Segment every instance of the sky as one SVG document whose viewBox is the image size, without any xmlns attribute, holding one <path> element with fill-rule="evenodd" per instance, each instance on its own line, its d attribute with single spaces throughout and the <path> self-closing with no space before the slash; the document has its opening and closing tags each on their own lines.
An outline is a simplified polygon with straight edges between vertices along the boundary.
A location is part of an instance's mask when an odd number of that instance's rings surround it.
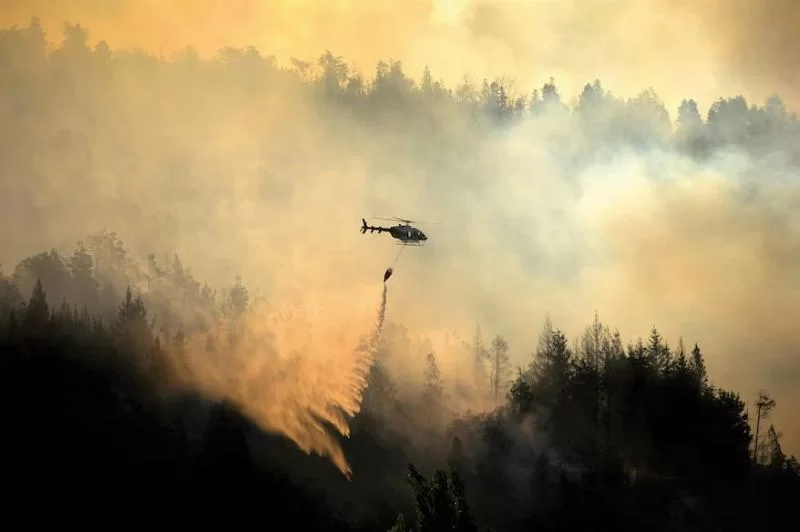
<svg viewBox="0 0 800 532">
<path fill-rule="evenodd" d="M 798 102 L 800 35 L 793 29 L 800 18 L 800 5 L 790 0 L 535 0 L 407 0 L 402 2 L 355 0 L 177 0 L 165 3 L 158 0 L 73 0 L 64 3 L 45 0 L 4 0 L 0 24 L 26 24 L 31 14 L 37 14 L 54 40 L 62 21 L 80 22 L 91 30 L 91 41 L 105 40 L 113 47 L 137 47 L 168 55 L 190 43 L 205 57 L 224 46 L 254 46 L 287 64 L 291 56 L 312 61 L 327 48 L 371 75 L 378 60 L 392 58 L 402 60 L 408 72 L 420 72 L 428 64 L 436 77 L 454 84 L 465 74 L 488 77 L 509 76 L 531 91 L 553 76 L 568 95 L 578 92 L 585 82 L 600 78 L 611 91 L 627 96 L 652 86 L 674 112 L 683 97 L 692 96 L 705 108 L 717 97 L 740 94 L 760 103 L 775 90 L 796 106 Z"/>
</svg>

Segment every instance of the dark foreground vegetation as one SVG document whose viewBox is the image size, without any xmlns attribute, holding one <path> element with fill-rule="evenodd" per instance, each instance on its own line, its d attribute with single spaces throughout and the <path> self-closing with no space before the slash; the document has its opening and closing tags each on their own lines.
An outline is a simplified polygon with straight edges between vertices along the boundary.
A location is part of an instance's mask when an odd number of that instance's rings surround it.
<svg viewBox="0 0 800 532">
<path fill-rule="evenodd" d="M 647 340 L 628 344 L 597 319 L 575 344 L 549 322 L 544 326 L 529 366 L 512 375 L 507 360 L 508 344 L 498 336 L 485 347 L 477 334 L 473 347 L 476 385 L 503 403 L 493 412 L 450 418 L 433 352 L 420 396 L 402 393 L 381 361 L 383 356 L 402 350 L 402 327 L 388 327 L 376 364 L 372 368 L 362 410 L 352 421 L 352 436 L 342 443 L 355 473 L 350 483 L 323 458 L 305 455 L 283 438 L 263 433 L 230 405 L 172 388 L 172 374 L 187 335 L 200 333 L 213 322 L 247 313 L 250 295 L 240 279 L 221 294 L 196 281 L 176 256 L 167 265 L 153 257 L 137 265 L 114 232 L 93 234 L 67 257 L 53 251 L 31 256 L 0 277 L 0 386 L 5 430 L 2 456 L 8 513 L 38 528 L 48 522 L 88 529 L 136 530 L 213 525 L 302 530 L 608 530 L 699 531 L 772 529 L 792 522 L 800 496 L 800 464 L 781 450 L 778 433 L 767 419 L 775 405 L 766 394 L 759 398 L 756 420 L 749 418 L 740 395 L 715 386 L 706 373 L 703 354 L 698 345 L 670 347 L 655 329 Z M 400 63 L 380 64 L 370 85 L 330 53 L 319 59 L 320 75 L 311 78 L 309 65 L 297 60 L 293 71 L 282 70 L 253 50 L 225 50 L 217 61 L 201 62 L 189 55 L 171 64 L 135 53 L 114 54 L 102 43 L 90 49 L 84 29 L 67 25 L 65 45 L 50 54 L 35 20 L 29 28 L 5 30 L 0 36 L 0 93 L 8 119 L 21 126 L 0 145 L 5 175 L 24 176 L 33 196 L 38 175 L 32 153 L 73 160 L 68 178 L 83 179 L 80 162 L 63 155 L 81 149 L 80 131 L 62 131 L 43 145 L 37 144 L 36 121 L 55 109 L 86 113 L 87 101 L 111 99 L 112 71 L 166 81 L 172 75 L 224 81 L 249 93 L 270 82 L 293 83 L 318 99 L 319 105 L 369 121 L 396 121 L 394 128 L 429 115 L 435 131 L 438 113 L 456 113 L 493 129 L 537 113 L 562 113 L 577 124 L 594 124 L 570 157 L 587 157 L 610 145 L 662 146 L 702 158 L 733 144 L 762 157 L 776 153 L 790 164 L 798 163 L 799 124 L 775 96 L 764 107 L 750 106 L 740 97 L 715 102 L 704 122 L 691 99 L 681 105 L 674 134 L 667 113 L 652 91 L 627 102 L 608 95 L 598 82 L 586 86 L 577 109 L 567 110 L 551 81 L 531 98 L 510 95 L 501 83 L 448 90 L 425 74 L 418 84 L 403 74 Z M 430 420 L 410 423 L 421 402 Z M 422 435 L 399 429 L 405 425 L 426 432 Z M 63 90 L 48 93 L 56 78 Z"/>
<path fill-rule="evenodd" d="M 105 293 L 91 271 L 92 256 L 81 247 L 69 261 L 51 251 L 21 261 L 12 277 L 0 278 L 0 357 L 6 435 L 5 470 L 15 473 L 12 500 L 20 497 L 35 524 L 54 518 L 86 528 L 143 529 L 159 524 L 204 525 L 217 519 L 229 526 L 283 522 L 308 530 L 362 529 L 477 530 L 478 523 L 500 530 L 580 529 L 602 523 L 617 530 L 743 530 L 760 526 L 778 526 L 791 517 L 800 493 L 800 464 L 782 452 L 776 430 L 763 420 L 775 403 L 762 396 L 758 446 L 740 396 L 716 387 L 708 380 L 700 347 L 670 349 L 655 329 L 647 341 L 624 346 L 619 336 L 595 320 L 572 351 L 564 334 L 546 322 L 532 364 L 513 379 L 504 405 L 489 414 L 463 416 L 428 439 L 427 449 L 386 422 L 414 412 L 413 401 L 423 400 L 429 416 L 444 412 L 446 405 L 432 353 L 422 399 L 399 395 L 379 360 L 372 369 L 363 411 L 353 421 L 353 434 L 344 444 L 356 475 L 349 483 L 323 459 L 301 453 L 287 440 L 262 433 L 230 405 L 170 390 L 171 367 L 181 355 L 183 328 L 155 327 L 144 302 L 158 291 L 141 295 Z M 247 290 L 239 282 L 210 306 L 219 316 L 247 312 Z M 158 282 L 192 281 L 175 267 L 162 270 Z M 497 338 L 488 349 L 475 346 L 486 360 L 505 345 Z M 32 283 L 31 295 L 24 301 L 18 287 Z M 117 298 L 115 312 L 102 311 Z M 166 308 L 152 297 L 153 308 Z"/>
</svg>

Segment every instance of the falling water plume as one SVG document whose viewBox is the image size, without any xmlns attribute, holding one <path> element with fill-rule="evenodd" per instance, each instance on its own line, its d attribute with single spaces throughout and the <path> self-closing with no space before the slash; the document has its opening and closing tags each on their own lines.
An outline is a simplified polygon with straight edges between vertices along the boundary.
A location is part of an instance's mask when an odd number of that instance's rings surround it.
<svg viewBox="0 0 800 532">
<path fill-rule="evenodd" d="M 348 421 L 360 411 L 361 402 L 385 320 L 388 288 L 384 283 L 377 319 L 354 307 L 353 302 L 365 300 L 350 293 L 304 296 L 304 301 L 275 307 L 263 303 L 255 305 L 239 317 L 224 321 L 207 333 L 190 338 L 185 349 L 184 380 L 187 385 L 197 388 L 215 398 L 231 401 L 264 430 L 288 436 L 304 452 L 327 456 L 349 480 L 352 472 L 333 429 L 341 436 L 350 437 Z M 372 329 L 368 336 L 362 333 L 371 320 Z"/>
</svg>

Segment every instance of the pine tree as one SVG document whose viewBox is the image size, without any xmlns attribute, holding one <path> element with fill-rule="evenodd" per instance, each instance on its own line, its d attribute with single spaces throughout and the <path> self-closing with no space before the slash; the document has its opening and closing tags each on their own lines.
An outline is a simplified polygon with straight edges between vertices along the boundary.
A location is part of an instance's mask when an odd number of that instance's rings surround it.
<svg viewBox="0 0 800 532">
<path fill-rule="evenodd" d="M 426 357 L 426 367 L 424 379 L 424 394 L 425 402 L 433 408 L 437 408 L 442 404 L 444 391 L 441 375 L 434 352 L 429 352 Z"/>
<path fill-rule="evenodd" d="M 480 325 L 476 323 L 475 333 L 473 341 L 473 351 L 474 359 L 473 376 L 476 387 L 480 387 L 484 385 L 486 376 L 484 363 L 488 355 L 485 347 L 483 341 Z"/>
<path fill-rule="evenodd" d="M 678 375 L 682 377 L 688 374 L 689 368 L 683 338 L 684 337 L 680 336 L 678 344 L 676 362 L 676 368 Z"/>
<path fill-rule="evenodd" d="M 652 366 L 661 374 L 667 374 L 671 369 L 671 353 L 669 347 L 658 330 L 653 326 L 646 348 L 646 352 Z"/>
<path fill-rule="evenodd" d="M 154 340 L 151 329 L 147 321 L 147 311 L 140 296 L 133 297 L 130 287 L 128 287 L 123 301 L 119 306 L 116 318 L 112 325 L 112 332 L 120 348 L 129 355 L 147 364 L 151 358 Z"/>
<path fill-rule="evenodd" d="M 239 317 L 247 310 L 249 302 L 249 294 L 245 286 L 243 285 L 241 276 L 236 275 L 235 283 L 229 294 L 229 305 L 231 316 L 235 318 Z"/>
<path fill-rule="evenodd" d="M 49 321 L 50 313 L 45 292 L 41 280 L 37 278 L 34 288 L 25 312 L 25 325 L 31 333 L 37 328 L 42 327 Z"/>
<path fill-rule="evenodd" d="M 691 354 L 691 359 L 689 363 L 689 370 L 694 379 L 696 385 L 699 390 L 704 391 L 707 389 L 708 381 L 705 364 L 704 357 L 700 349 L 696 343 Z"/>
<path fill-rule="evenodd" d="M 492 341 L 489 354 L 491 376 L 490 385 L 490 393 L 492 398 L 496 401 L 500 401 L 500 393 L 505 387 L 510 376 L 511 368 L 508 352 L 509 347 L 507 341 L 498 334 Z"/>
<path fill-rule="evenodd" d="M 87 304 L 92 310 L 99 310 L 97 306 L 99 299 L 99 284 L 95 278 L 93 272 L 93 260 L 91 255 L 82 241 L 78 241 L 78 247 L 73 254 L 68 263 L 72 282 L 72 300 L 77 304 L 82 305 Z"/>
</svg>

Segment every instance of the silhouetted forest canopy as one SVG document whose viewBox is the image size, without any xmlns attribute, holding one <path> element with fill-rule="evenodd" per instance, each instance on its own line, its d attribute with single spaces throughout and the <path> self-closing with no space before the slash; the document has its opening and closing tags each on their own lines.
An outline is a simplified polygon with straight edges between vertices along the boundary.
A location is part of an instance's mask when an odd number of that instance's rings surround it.
<svg viewBox="0 0 800 532">
<path fill-rule="evenodd" d="M 86 528 L 143 529 L 169 524 L 247 526 L 318 530 L 574 530 L 598 527 L 610 530 L 759 530 L 790 524 L 800 497 L 800 463 L 781 449 L 779 430 L 769 422 L 770 411 L 779 407 L 766 391 L 752 401 L 713 383 L 702 348 L 691 340 L 671 345 L 655 327 L 647 339 L 626 339 L 597 316 L 577 336 L 546 320 L 535 346 L 512 346 L 504 336 L 478 328 L 464 350 L 464 364 L 472 368 L 472 382 L 447 383 L 433 349 L 425 355 L 425 372 L 409 387 L 393 376 L 389 362 L 410 356 L 411 340 L 401 323 L 388 322 L 369 374 L 363 400 L 341 445 L 354 473 L 348 481 L 326 458 L 302 452 L 290 439 L 264 431 L 232 403 L 204 396 L 185 382 L 187 338 L 208 338 L 204 354 L 212 358 L 244 339 L 237 325 L 258 299 L 234 271 L 226 287 L 198 279 L 177 254 L 138 257 L 115 231 L 97 230 L 68 250 L 45 249 L 0 270 L 0 359 L 6 434 L 5 470 L 20 473 L 9 485 L 24 504 L 26 520 L 38 525 L 51 518 Z M 336 143 L 356 142 L 334 134 L 344 119 L 393 133 L 395 150 L 426 153 L 441 167 L 456 171 L 471 164 L 467 156 L 484 135 L 497 135 L 526 121 L 543 127 L 567 167 L 621 150 L 670 149 L 704 161 L 730 148 L 800 168 L 800 121 L 775 96 L 758 106 L 740 96 L 718 99 L 705 114 L 688 98 L 673 117 L 652 89 L 624 100 L 593 80 L 569 103 L 551 79 L 530 94 L 503 80 L 468 82 L 449 89 L 426 69 L 418 80 L 404 72 L 400 61 L 380 62 L 371 77 L 354 71 L 344 59 L 326 51 L 314 63 L 296 59 L 285 69 L 256 49 L 223 49 L 214 60 L 199 60 L 190 49 L 168 60 L 141 51 L 113 50 L 103 42 L 91 46 L 86 28 L 65 23 L 63 44 L 52 50 L 35 18 L 27 28 L 5 28 L 0 34 L 1 181 L 9 210 L 13 202 L 35 206 L 48 168 L 58 168 L 65 190 L 96 187 L 89 160 L 104 155 L 89 148 L 96 137 L 124 145 L 129 136 L 148 136 L 148 131 L 127 129 L 136 113 L 167 113 L 191 123 L 199 108 L 213 117 L 264 100 L 295 93 Z M 155 166 L 177 164 L 131 152 L 116 161 L 122 188 Z M 33 209 L 3 230 L 22 243 L 26 229 L 60 213 Z M 495 407 L 478 413 L 457 407 L 461 386 L 488 399 Z M 515 369 L 508 358 L 511 350 L 531 353 L 526 365 Z M 208 331 L 221 327 L 227 336 L 213 336 Z"/>
</svg>

